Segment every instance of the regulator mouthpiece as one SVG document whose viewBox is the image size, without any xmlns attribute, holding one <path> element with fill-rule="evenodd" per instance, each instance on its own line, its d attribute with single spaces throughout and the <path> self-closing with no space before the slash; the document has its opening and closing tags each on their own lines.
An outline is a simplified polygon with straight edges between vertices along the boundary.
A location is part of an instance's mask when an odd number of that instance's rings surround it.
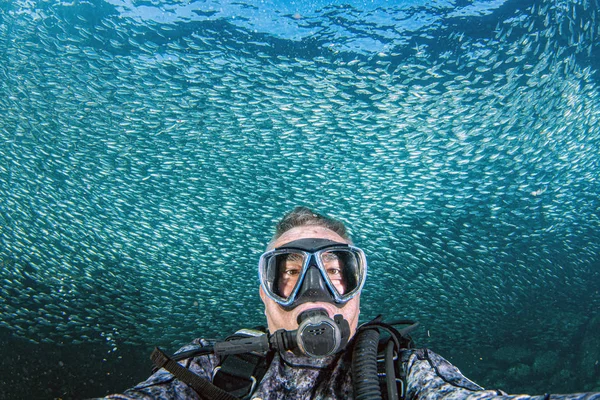
<svg viewBox="0 0 600 400">
<path fill-rule="evenodd" d="M 325 357 L 336 353 L 342 350 L 348 342 L 350 331 L 349 323 L 344 319 L 342 315 L 335 315 L 333 321 L 328 315 L 326 310 L 320 308 L 304 311 L 298 317 L 299 328 L 295 331 L 287 331 L 281 330 L 276 332 L 272 341 L 272 346 L 280 350 L 291 350 L 304 355 L 315 358 Z"/>
<path fill-rule="evenodd" d="M 296 339 L 299 350 L 303 353 L 311 357 L 318 358 L 331 355 L 339 351 L 342 346 L 342 333 L 338 324 L 328 316 L 328 313 L 322 309 L 308 310 L 302 313 L 298 317 L 299 327 L 296 335 Z"/>
</svg>

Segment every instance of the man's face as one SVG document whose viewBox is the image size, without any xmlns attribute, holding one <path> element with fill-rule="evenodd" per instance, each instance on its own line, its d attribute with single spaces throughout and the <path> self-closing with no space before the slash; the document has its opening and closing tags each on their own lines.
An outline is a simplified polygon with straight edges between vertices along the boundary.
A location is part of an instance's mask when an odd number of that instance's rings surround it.
<svg viewBox="0 0 600 400">
<path fill-rule="evenodd" d="M 301 304 L 292 310 L 288 311 L 284 310 L 281 306 L 267 296 L 266 296 L 261 287 L 260 292 L 261 299 L 265 305 L 265 314 L 267 318 L 269 331 L 273 333 L 279 329 L 294 330 L 298 328 L 297 318 L 299 314 L 308 309 L 320 308 L 324 309 L 329 313 L 329 317 L 332 318 L 337 314 L 342 314 L 345 319 L 349 322 L 351 331 L 350 337 L 354 336 L 358 322 L 359 313 L 360 293 L 339 308 L 330 303 L 320 302 L 310 302 Z M 270 245 L 271 248 L 275 248 L 280 247 L 287 243 L 300 239 L 312 238 L 327 239 L 342 243 L 348 242 L 336 233 L 326 228 L 317 226 L 300 226 L 292 229 L 286 232 Z M 290 260 L 290 279 L 293 279 L 293 260 Z M 331 268 L 332 273 L 335 273 L 335 268 Z M 281 287 L 282 291 L 285 292 L 285 287 Z M 285 281 L 281 284 L 285 285 Z"/>
</svg>

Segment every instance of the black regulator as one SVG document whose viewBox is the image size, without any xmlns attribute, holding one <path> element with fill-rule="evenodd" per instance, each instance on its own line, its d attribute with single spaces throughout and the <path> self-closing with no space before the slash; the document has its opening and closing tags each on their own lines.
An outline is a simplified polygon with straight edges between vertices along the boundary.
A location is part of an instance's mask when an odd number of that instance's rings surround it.
<svg viewBox="0 0 600 400">
<path fill-rule="evenodd" d="M 238 339 L 215 343 L 214 348 L 215 353 L 220 355 L 237 354 L 255 351 L 264 352 L 271 350 L 283 351 L 290 350 L 295 353 L 317 358 L 329 356 L 343 350 L 347 343 L 350 335 L 350 327 L 348 321 L 344 319 L 342 315 L 335 315 L 333 319 L 329 317 L 327 311 L 321 308 L 303 311 L 298 317 L 299 329 L 292 331 L 281 329 L 270 335 L 263 335 Z"/>
</svg>

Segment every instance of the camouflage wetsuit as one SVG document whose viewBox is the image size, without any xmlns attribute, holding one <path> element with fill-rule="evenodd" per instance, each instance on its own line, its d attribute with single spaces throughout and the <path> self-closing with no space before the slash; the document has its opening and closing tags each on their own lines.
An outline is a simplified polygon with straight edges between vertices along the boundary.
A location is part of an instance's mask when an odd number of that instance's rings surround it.
<svg viewBox="0 0 600 400">
<path fill-rule="evenodd" d="M 267 372 L 250 398 L 266 400 L 295 399 L 348 399 L 354 397 L 351 378 L 351 351 L 319 360 L 296 356 L 291 353 L 276 354 Z M 531 396 L 525 395 L 510 395 L 498 390 L 485 390 L 462 375 L 459 370 L 440 356 L 427 349 L 405 350 L 403 356 L 407 387 L 406 399 L 521 399 L 525 400 L 562 399 L 600 399 L 600 393 Z M 200 399 L 193 389 L 175 378 L 162 368 L 148 379 L 122 394 L 116 394 L 106 397 L 112 399 Z M 211 380 L 214 368 L 220 363 L 217 356 L 209 355 L 181 361 L 179 362 L 203 378 Z M 200 344 L 205 345 L 209 343 L 197 339 L 193 345 L 184 347 L 179 351 L 186 351 Z"/>
</svg>

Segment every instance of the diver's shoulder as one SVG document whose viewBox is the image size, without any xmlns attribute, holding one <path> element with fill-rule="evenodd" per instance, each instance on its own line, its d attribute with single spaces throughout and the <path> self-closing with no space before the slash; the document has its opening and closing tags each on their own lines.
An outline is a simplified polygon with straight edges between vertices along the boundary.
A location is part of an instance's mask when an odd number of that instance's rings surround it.
<svg viewBox="0 0 600 400">
<path fill-rule="evenodd" d="M 474 391 L 480 391 L 485 390 L 480 386 L 463 375 L 459 369 L 443 357 L 428 348 L 419 348 L 417 349 L 406 349 L 401 352 L 402 361 L 405 363 L 405 373 L 412 376 L 423 385 L 433 377 L 441 378 L 445 382 L 457 387 Z"/>
<path fill-rule="evenodd" d="M 405 358 L 413 356 L 421 360 L 429 360 L 442 361 L 448 362 L 446 359 L 432 350 L 426 347 L 418 348 L 402 349 L 400 351 Z"/>
</svg>

